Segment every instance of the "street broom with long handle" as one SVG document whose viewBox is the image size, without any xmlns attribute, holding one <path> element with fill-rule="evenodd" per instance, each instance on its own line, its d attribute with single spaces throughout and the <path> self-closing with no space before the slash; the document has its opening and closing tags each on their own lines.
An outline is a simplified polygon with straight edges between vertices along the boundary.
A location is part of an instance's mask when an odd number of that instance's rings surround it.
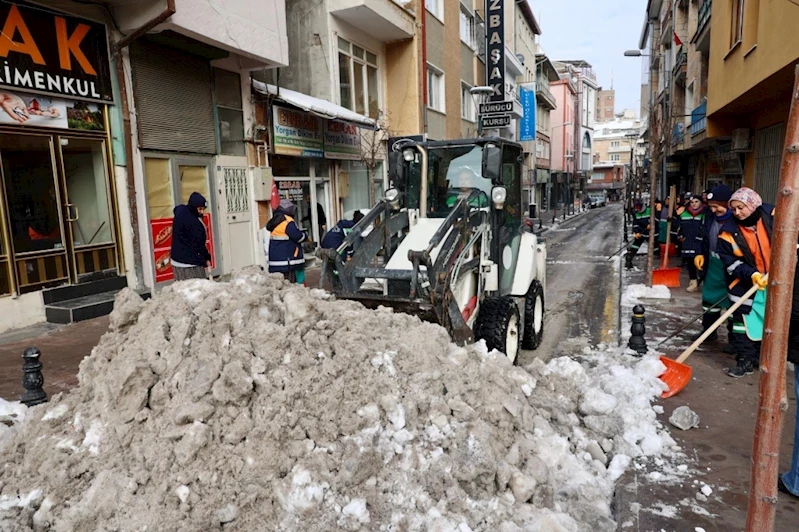
<svg viewBox="0 0 799 532">
<path fill-rule="evenodd" d="M 661 355 L 661 360 L 666 367 L 666 372 L 660 378 L 669 388 L 662 393 L 662 398 L 669 398 L 678 393 L 685 388 L 690 380 L 692 373 L 692 368 L 684 362 L 696 349 L 711 334 L 748 299 L 758 290 L 759 286 L 755 284 L 736 302 L 725 312 L 695 341 L 675 360 L 670 359 Z"/>
</svg>

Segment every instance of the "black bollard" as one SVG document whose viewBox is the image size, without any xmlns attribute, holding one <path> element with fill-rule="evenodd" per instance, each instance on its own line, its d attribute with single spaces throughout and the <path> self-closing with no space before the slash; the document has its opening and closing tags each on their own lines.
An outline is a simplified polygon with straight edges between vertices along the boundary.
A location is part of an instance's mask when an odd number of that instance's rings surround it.
<svg viewBox="0 0 799 532">
<path fill-rule="evenodd" d="M 628 342 L 628 347 L 634 350 L 638 353 L 638 356 L 642 356 L 647 353 L 648 349 L 644 336 L 645 332 L 645 308 L 641 305 L 636 305 L 633 309 L 632 323 L 630 331 L 631 332 L 631 336 Z"/>
<path fill-rule="evenodd" d="M 47 402 L 47 394 L 43 389 L 44 379 L 41 371 L 43 366 L 39 359 L 41 353 L 39 349 L 35 347 L 30 347 L 24 350 L 23 357 L 24 361 L 23 366 L 23 375 L 22 384 L 26 391 L 20 398 L 21 402 L 29 407 Z"/>
</svg>

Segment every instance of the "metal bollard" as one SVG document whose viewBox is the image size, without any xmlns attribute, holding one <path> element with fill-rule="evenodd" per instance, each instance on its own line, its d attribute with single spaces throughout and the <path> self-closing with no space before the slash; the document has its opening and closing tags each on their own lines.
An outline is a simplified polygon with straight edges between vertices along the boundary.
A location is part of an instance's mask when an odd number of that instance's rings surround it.
<svg viewBox="0 0 799 532">
<path fill-rule="evenodd" d="M 23 366 L 23 375 L 22 384 L 26 391 L 21 397 L 20 401 L 29 407 L 47 402 L 47 394 L 43 389 L 44 379 L 41 371 L 43 366 L 39 359 L 41 353 L 39 349 L 35 347 L 30 347 L 24 350 L 23 357 L 24 361 Z"/>
<path fill-rule="evenodd" d="M 644 335 L 646 331 L 645 328 L 645 308 L 641 305 L 636 305 L 633 309 L 632 323 L 630 331 L 631 332 L 631 336 L 628 342 L 628 347 L 638 353 L 638 356 L 642 356 L 647 353 L 648 349 Z"/>
</svg>

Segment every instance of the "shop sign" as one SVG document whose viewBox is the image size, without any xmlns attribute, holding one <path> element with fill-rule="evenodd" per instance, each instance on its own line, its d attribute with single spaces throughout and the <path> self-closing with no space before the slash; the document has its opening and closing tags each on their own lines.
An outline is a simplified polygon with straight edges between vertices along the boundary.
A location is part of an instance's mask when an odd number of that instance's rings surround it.
<svg viewBox="0 0 799 532">
<path fill-rule="evenodd" d="M 524 112 L 520 125 L 520 131 L 519 140 L 523 142 L 526 141 L 531 141 L 536 139 L 536 108 L 535 87 L 533 83 L 523 84 L 520 89 L 521 103 Z"/>
<path fill-rule="evenodd" d="M 91 130 L 104 131 L 103 111 L 98 104 L 84 101 L 64 100 L 43 95 L 6 91 L 0 91 L 0 124 L 22 125 L 77 130 Z"/>
<path fill-rule="evenodd" d="M 682 167 L 681 162 L 670 157 L 668 157 L 666 163 L 666 174 L 667 178 L 679 177 L 682 174 L 681 169 Z"/>
<path fill-rule="evenodd" d="M 275 154 L 303 157 L 323 158 L 325 154 L 324 143 L 324 120 L 308 113 L 273 105 L 273 145 Z"/>
<path fill-rule="evenodd" d="M 288 199 L 295 203 L 304 200 L 304 194 L 301 181 L 284 181 L 277 181 L 279 192 L 281 199 Z"/>
<path fill-rule="evenodd" d="M 42 9 L 23 6 L 0 0 L 0 20 L 4 21 L 0 35 L 0 58 L 4 59 L 0 68 L 0 86 L 22 91 L 46 94 L 72 99 L 109 103 L 113 102 L 107 32 L 105 25 L 75 17 L 52 13 Z"/>
<path fill-rule="evenodd" d="M 325 136 L 324 143 L 324 156 L 329 159 L 350 160 L 361 160 L 361 138 L 358 126 L 335 120 L 326 120 Z"/>
<path fill-rule="evenodd" d="M 174 279 L 174 273 L 171 261 L 171 252 L 172 236 L 173 218 L 162 218 L 150 220 L 153 246 L 153 252 L 155 268 L 155 279 L 156 283 L 166 282 Z M 203 223 L 206 228 L 206 245 L 210 252 L 211 256 L 211 267 L 213 270 L 216 266 L 215 259 L 214 240 L 210 214 L 206 212 L 203 217 Z"/>
<path fill-rule="evenodd" d="M 485 7 L 487 27 L 486 36 L 486 75 L 487 83 L 493 90 L 493 92 L 488 101 L 503 101 L 505 97 L 504 91 L 505 75 L 505 54 L 504 31 L 504 0 L 486 0 Z"/>
</svg>

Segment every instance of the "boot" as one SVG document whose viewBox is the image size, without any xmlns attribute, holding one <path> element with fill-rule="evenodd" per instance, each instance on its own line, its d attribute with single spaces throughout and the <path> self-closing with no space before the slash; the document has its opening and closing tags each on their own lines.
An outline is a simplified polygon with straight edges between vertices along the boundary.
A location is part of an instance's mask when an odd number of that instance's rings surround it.
<svg viewBox="0 0 799 532">
<path fill-rule="evenodd" d="M 727 373 L 730 376 L 734 378 L 740 378 L 754 373 L 754 363 L 750 360 L 739 360 L 736 367 L 730 368 Z"/>
<path fill-rule="evenodd" d="M 687 292 L 696 292 L 698 289 L 698 281 L 695 279 L 691 279 L 687 288 L 686 289 Z"/>
<path fill-rule="evenodd" d="M 625 268 L 628 269 L 633 269 L 633 260 L 634 254 L 629 253 L 628 251 L 625 255 Z"/>
</svg>

